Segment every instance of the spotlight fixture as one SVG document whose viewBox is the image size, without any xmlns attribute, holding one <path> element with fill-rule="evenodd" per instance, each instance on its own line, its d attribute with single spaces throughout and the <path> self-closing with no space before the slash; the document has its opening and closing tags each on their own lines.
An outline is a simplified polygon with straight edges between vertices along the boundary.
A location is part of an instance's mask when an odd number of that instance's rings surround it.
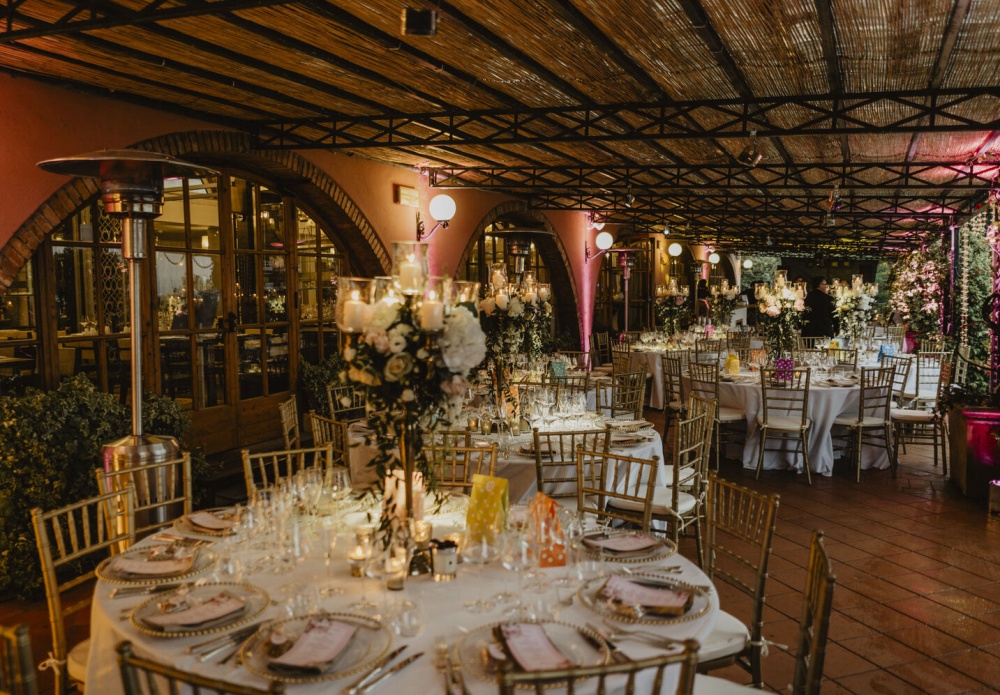
<svg viewBox="0 0 1000 695">
<path fill-rule="evenodd" d="M 627 192 L 623 200 L 624 207 L 631 208 L 634 202 L 635 198 L 633 194 L 631 184 L 628 184 Z"/>
<path fill-rule="evenodd" d="M 662 231 L 662 233 L 664 237 L 669 236 L 670 232 L 670 228 L 668 223 L 664 223 Z"/>
<path fill-rule="evenodd" d="M 448 194 L 441 194 L 433 198 L 429 204 L 429 211 L 431 216 L 436 222 L 435 226 L 428 232 L 425 233 L 425 227 L 418 210 L 416 215 L 417 231 L 417 241 L 423 241 L 430 238 L 440 227 L 447 228 L 457 209 L 455 201 Z"/>
<path fill-rule="evenodd" d="M 746 146 L 737 157 L 737 161 L 751 168 L 756 166 L 763 160 L 763 154 L 759 152 L 757 140 L 757 130 L 751 131 L 752 143 Z"/>
<path fill-rule="evenodd" d="M 827 213 L 824 219 L 824 225 L 831 228 L 836 226 L 836 220 L 832 213 Z"/>
</svg>

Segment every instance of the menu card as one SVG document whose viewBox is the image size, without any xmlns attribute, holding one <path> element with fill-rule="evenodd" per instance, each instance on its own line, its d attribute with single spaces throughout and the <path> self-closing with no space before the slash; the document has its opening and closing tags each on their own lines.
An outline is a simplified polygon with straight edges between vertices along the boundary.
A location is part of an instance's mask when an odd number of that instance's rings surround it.
<svg viewBox="0 0 1000 695">
<path fill-rule="evenodd" d="M 122 556 L 117 557 L 108 565 L 111 571 L 120 575 L 134 575 L 150 577 L 162 577 L 180 574 L 190 571 L 196 556 L 192 554 L 185 557 L 166 557 L 162 559 L 152 559 Z"/>
<path fill-rule="evenodd" d="M 151 626 L 168 631 L 199 627 L 206 627 L 210 624 L 233 617 L 246 609 L 246 603 L 241 599 L 228 592 L 222 592 L 217 595 L 205 601 L 198 603 L 176 603 L 168 601 L 161 604 L 168 606 L 187 606 L 180 609 L 144 617 L 143 621 Z"/>
<path fill-rule="evenodd" d="M 326 671 L 349 644 L 357 631 L 357 627 L 344 622 L 322 618 L 317 618 L 310 621 L 305 631 L 288 651 L 268 664 L 268 669 L 281 673 L 305 673 L 317 675 Z"/>
<path fill-rule="evenodd" d="M 231 518 L 226 518 L 215 514 L 209 511 L 198 511 L 186 516 L 187 520 L 194 526 L 211 531 L 227 531 L 232 529 L 235 521 Z"/>
<path fill-rule="evenodd" d="M 511 656 L 523 671 L 541 671 L 570 668 L 574 664 L 552 643 L 542 624 L 526 623 L 508 623 L 498 627 L 497 636 L 503 643 Z"/>
<path fill-rule="evenodd" d="M 688 611 L 693 600 L 691 593 L 675 591 L 669 588 L 653 586 L 633 581 L 617 575 L 609 578 L 599 592 L 601 596 L 624 607 L 641 607 L 647 612 L 663 615 L 680 616 Z"/>
<path fill-rule="evenodd" d="M 602 533 L 585 537 L 583 541 L 585 545 L 596 550 L 602 550 L 606 552 L 619 554 L 624 553 L 641 553 L 660 546 L 660 541 L 648 536 L 636 533 L 616 535 L 609 535 Z"/>
</svg>

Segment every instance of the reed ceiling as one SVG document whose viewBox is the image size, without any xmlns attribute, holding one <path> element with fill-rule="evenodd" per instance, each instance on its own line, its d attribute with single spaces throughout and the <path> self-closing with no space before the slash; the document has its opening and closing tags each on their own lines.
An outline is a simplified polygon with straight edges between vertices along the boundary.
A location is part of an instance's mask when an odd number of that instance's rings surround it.
<svg viewBox="0 0 1000 695">
<path fill-rule="evenodd" d="M 866 257 L 901 250 L 970 216 L 994 182 L 1000 160 L 1000 4 L 993 0 L 445 0 L 350 0 L 283 2 L 256 0 L 127 0 L 74 3 L 45 0 L 11 0 L 0 4 L 0 68 L 236 127 L 256 135 L 261 148 L 327 149 L 426 170 L 435 187 L 485 187 L 524 197 L 537 209 L 583 209 L 642 230 L 669 228 L 673 237 L 717 243 L 721 248 Z M 406 7 L 439 12 L 436 36 L 403 35 L 400 17 Z M 760 163 L 749 167 L 754 133 Z"/>
</svg>

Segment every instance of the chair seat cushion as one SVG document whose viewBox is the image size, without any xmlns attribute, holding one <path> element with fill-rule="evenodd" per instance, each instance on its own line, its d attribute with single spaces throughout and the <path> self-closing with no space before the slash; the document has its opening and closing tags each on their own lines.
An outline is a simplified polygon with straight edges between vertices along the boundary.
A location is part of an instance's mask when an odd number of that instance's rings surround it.
<svg viewBox="0 0 1000 695">
<path fill-rule="evenodd" d="M 669 487 L 655 487 L 651 504 L 653 515 L 668 515 L 672 506 L 673 490 Z M 680 491 L 678 499 L 678 505 L 677 514 L 686 515 L 695 509 L 697 501 L 694 496 Z M 609 500 L 608 504 L 619 509 L 636 512 L 643 512 L 643 504 L 637 501 L 614 498 Z M 646 485 L 641 485 L 636 495 L 644 498 L 646 492 Z"/>
<path fill-rule="evenodd" d="M 748 627 L 735 617 L 724 611 L 720 611 L 712 630 L 706 639 L 702 642 L 698 655 L 699 663 L 708 662 L 738 655 L 745 649 L 751 639 Z"/>
<path fill-rule="evenodd" d="M 70 650 L 67 659 L 67 672 L 70 679 L 82 683 L 86 682 L 87 664 L 89 658 L 90 640 L 88 639 L 79 643 Z"/>
<path fill-rule="evenodd" d="M 689 487 L 692 479 L 696 474 L 696 472 L 692 467 L 682 468 L 680 483 L 681 488 Z M 672 465 L 666 465 L 663 469 L 663 481 L 669 490 L 673 484 L 674 478 L 674 469 Z"/>
<path fill-rule="evenodd" d="M 685 408 L 685 404 L 678 400 L 674 400 L 667 404 L 668 409 L 674 412 L 683 412 Z"/>
<path fill-rule="evenodd" d="M 762 692 L 756 691 L 747 685 L 742 685 L 730 680 L 705 674 L 696 674 L 693 691 L 693 695 L 746 695 L 751 692 Z"/>
<path fill-rule="evenodd" d="M 766 426 L 769 429 L 782 431 L 797 432 L 803 428 L 801 417 L 791 416 L 779 416 L 771 415 L 765 423 L 764 417 L 757 417 L 757 425 L 762 427 Z M 808 427 L 812 422 L 807 417 L 805 427 Z"/>
<path fill-rule="evenodd" d="M 934 413 L 930 411 L 915 409 L 892 409 L 889 414 L 893 420 L 898 420 L 907 422 L 930 423 L 934 421 Z"/>
<path fill-rule="evenodd" d="M 866 428 L 883 426 L 887 423 L 881 417 L 866 415 L 863 421 L 859 422 L 855 413 L 851 415 L 842 415 L 837 417 L 834 422 L 835 425 L 850 427 L 859 427 Z"/>
<path fill-rule="evenodd" d="M 717 421 L 724 423 L 742 421 L 746 420 L 746 414 L 744 410 L 732 407 L 722 406 L 717 410 Z"/>
</svg>

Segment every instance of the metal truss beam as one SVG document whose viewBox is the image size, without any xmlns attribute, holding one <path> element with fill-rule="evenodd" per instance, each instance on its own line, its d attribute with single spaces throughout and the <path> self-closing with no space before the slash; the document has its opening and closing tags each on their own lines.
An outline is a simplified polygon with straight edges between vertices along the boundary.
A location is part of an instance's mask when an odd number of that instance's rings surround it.
<svg viewBox="0 0 1000 695">
<path fill-rule="evenodd" d="M 926 162 L 830 163 L 762 164 L 749 171 L 745 166 L 723 164 L 655 165 L 636 167 L 599 166 L 589 167 L 562 166 L 542 167 L 490 168 L 478 167 L 429 169 L 430 186 L 446 188 L 499 188 L 522 191 L 535 189 L 558 190 L 600 189 L 625 191 L 630 184 L 635 190 L 664 191 L 673 189 L 728 190 L 741 187 L 775 190 L 803 190 L 803 179 L 809 180 L 809 190 L 830 189 L 837 185 L 842 191 L 856 189 L 861 194 L 871 188 L 891 188 L 939 190 L 965 189 L 978 190 L 989 186 L 1000 173 L 1000 164 L 971 163 L 964 161 L 932 161 Z"/>
<path fill-rule="evenodd" d="M 138 8 L 126 7 L 110 1 L 99 1 L 68 3 L 70 9 L 55 21 L 40 23 L 32 9 L 34 5 L 44 6 L 38 11 L 44 14 L 51 10 L 52 3 L 23 0 L 19 2 L 8 2 L 0 17 L 4 21 L 0 25 L 0 43 L 11 43 L 19 40 L 105 29 L 121 26 L 132 26 L 183 18 L 278 5 L 289 4 L 290 0 L 216 0 L 209 2 L 202 0 L 177 0 L 169 4 L 161 0 L 150 0 Z M 26 22 L 29 27 L 18 27 Z"/>
<path fill-rule="evenodd" d="M 351 149 L 396 146 L 477 145 L 670 140 L 712 138 L 745 138 L 754 129 L 759 137 L 824 136 L 843 134 L 982 131 L 1000 129 L 1000 86 L 965 89 L 897 91 L 893 92 L 786 96 L 676 102 L 659 102 L 534 108 L 451 111 L 431 113 L 280 120 L 261 124 L 285 133 L 301 135 L 318 149 Z M 261 148 L 301 148 L 282 137 L 260 137 Z M 712 123 L 702 128 L 694 123 Z M 977 118 L 969 113 L 988 114 Z"/>
</svg>

